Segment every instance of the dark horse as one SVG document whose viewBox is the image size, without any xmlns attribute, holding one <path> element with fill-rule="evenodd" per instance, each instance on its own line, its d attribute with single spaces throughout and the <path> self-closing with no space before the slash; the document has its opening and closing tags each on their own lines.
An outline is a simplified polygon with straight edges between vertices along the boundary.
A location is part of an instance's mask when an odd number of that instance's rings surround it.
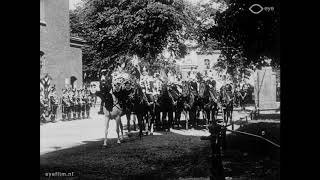
<svg viewBox="0 0 320 180">
<path fill-rule="evenodd" d="M 224 124 L 225 122 L 226 126 L 229 120 L 232 121 L 233 106 L 234 96 L 234 95 L 232 91 L 232 86 L 229 84 L 225 85 L 220 88 L 220 101 L 222 106 L 223 116 Z"/>
<path fill-rule="evenodd" d="M 175 124 L 176 125 L 177 125 L 179 129 L 180 123 L 181 114 L 183 110 L 183 104 L 181 100 L 182 96 L 181 92 L 183 87 L 181 85 L 175 84 L 171 84 L 168 90 L 171 95 L 174 102 L 173 105 L 174 117 L 174 121 L 172 125 L 173 129 Z M 179 90 L 178 88 L 180 88 L 180 92 Z"/>
<path fill-rule="evenodd" d="M 164 127 L 164 129 L 168 129 L 169 132 L 171 127 L 172 129 L 173 117 L 174 99 L 173 99 L 172 95 L 169 91 L 169 88 L 167 83 L 164 83 L 162 87 L 159 99 L 160 109 L 160 110 L 162 113 L 162 123 Z M 166 117 L 168 116 L 168 121 L 166 121 Z"/>
<path fill-rule="evenodd" d="M 208 82 L 202 82 L 201 84 L 200 82 L 199 95 L 199 110 L 203 112 L 204 118 L 205 120 L 206 118 L 206 124 L 208 125 L 211 119 L 211 112 L 213 108 L 213 102 L 210 95 L 210 88 Z"/>
<path fill-rule="evenodd" d="M 152 104 L 153 103 L 149 103 L 147 98 L 145 94 L 142 89 L 142 87 L 136 83 L 134 86 L 134 91 L 133 95 L 129 98 L 132 106 L 132 110 L 136 115 L 138 120 L 139 132 L 139 137 L 141 138 L 143 135 L 143 129 L 149 130 L 147 129 L 149 126 L 150 122 L 148 117 L 147 116 L 149 111 Z"/>
</svg>

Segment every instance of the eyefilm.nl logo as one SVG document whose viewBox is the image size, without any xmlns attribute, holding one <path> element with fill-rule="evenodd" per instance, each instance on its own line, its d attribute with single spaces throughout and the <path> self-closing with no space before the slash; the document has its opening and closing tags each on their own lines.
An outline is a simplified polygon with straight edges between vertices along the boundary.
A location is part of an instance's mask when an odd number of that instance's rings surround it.
<svg viewBox="0 0 320 180">
<path fill-rule="evenodd" d="M 274 11 L 274 7 L 263 7 L 259 4 L 254 4 L 249 7 L 249 11 L 250 11 L 254 14 L 258 14 L 262 12 L 263 10 L 267 12 Z"/>
</svg>

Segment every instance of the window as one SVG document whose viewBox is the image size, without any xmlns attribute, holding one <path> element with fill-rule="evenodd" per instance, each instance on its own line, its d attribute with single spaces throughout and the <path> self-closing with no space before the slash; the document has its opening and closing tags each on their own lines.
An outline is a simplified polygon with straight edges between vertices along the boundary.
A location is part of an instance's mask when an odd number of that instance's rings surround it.
<svg viewBox="0 0 320 180">
<path fill-rule="evenodd" d="M 208 69 L 210 69 L 210 60 L 208 59 L 204 59 L 205 68 Z"/>
</svg>

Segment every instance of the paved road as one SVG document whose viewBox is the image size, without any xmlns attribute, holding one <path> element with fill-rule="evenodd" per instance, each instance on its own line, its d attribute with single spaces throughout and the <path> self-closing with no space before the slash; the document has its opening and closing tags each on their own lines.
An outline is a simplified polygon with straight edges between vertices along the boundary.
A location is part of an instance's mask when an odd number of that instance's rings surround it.
<svg viewBox="0 0 320 180">
<path fill-rule="evenodd" d="M 94 108 L 91 113 L 92 118 L 89 119 L 77 120 L 62 122 L 60 121 L 56 123 L 48 123 L 40 126 L 40 154 L 64 148 L 72 147 L 78 145 L 83 144 L 83 141 L 90 141 L 101 140 L 104 136 L 104 128 L 105 124 L 103 115 L 97 115 L 98 108 Z M 116 124 L 114 120 L 110 122 L 110 129 L 107 137 L 113 138 L 117 137 L 115 130 Z M 125 122 L 124 116 L 122 119 L 123 123 Z M 124 134 L 126 131 L 124 129 Z"/>
<path fill-rule="evenodd" d="M 56 123 L 48 123 L 40 126 L 40 155 L 45 153 L 67 148 L 83 144 L 86 141 L 101 141 L 104 137 L 104 128 L 105 124 L 103 115 L 97 115 L 98 107 L 92 108 L 91 117 L 90 119 L 77 120 L 62 122 L 60 121 Z M 201 136 L 206 136 L 210 133 L 206 130 L 195 130 L 191 129 L 187 130 L 177 130 L 173 129 L 172 132 L 179 134 Z M 116 125 L 115 121 L 113 119 L 110 123 L 108 138 L 116 138 L 117 136 L 115 129 Z M 122 120 L 123 124 L 126 125 L 126 119 L 123 115 Z M 238 119 L 239 113 L 234 114 L 234 119 Z M 239 128 L 235 124 L 235 129 Z M 128 131 L 124 129 L 124 134 Z M 184 119 L 183 115 L 181 118 Z"/>
</svg>

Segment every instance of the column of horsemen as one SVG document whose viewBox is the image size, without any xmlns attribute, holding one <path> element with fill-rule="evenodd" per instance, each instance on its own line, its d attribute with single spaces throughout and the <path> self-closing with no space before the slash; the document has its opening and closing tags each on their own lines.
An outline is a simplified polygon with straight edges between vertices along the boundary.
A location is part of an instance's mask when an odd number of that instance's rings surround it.
<svg viewBox="0 0 320 180">
<path fill-rule="evenodd" d="M 218 91 L 216 87 L 216 81 L 212 78 L 207 77 L 200 81 L 194 78 L 183 80 L 179 79 L 173 81 L 167 78 L 162 78 L 156 72 L 153 76 L 149 76 L 147 72 L 143 71 L 140 77 L 122 78 L 116 82 L 109 76 L 105 76 L 101 83 L 99 95 L 102 99 L 101 109 L 104 105 L 107 110 L 111 111 L 115 105 L 119 105 L 123 110 L 123 115 L 126 115 L 128 130 L 130 133 L 130 121 L 134 115 L 140 114 L 143 119 L 143 128 L 148 129 L 154 125 L 156 130 L 166 130 L 170 131 L 170 128 L 181 127 L 185 128 L 196 127 L 200 124 L 200 119 L 204 119 L 206 124 L 217 121 L 217 116 L 219 109 L 223 113 L 223 123 L 227 123 L 232 118 L 232 114 L 234 103 L 238 101 L 239 97 L 243 100 L 246 92 L 232 87 L 232 84 L 225 84 Z M 113 102 L 111 93 L 117 98 L 117 102 Z M 135 96 L 139 96 L 140 103 L 135 102 Z M 182 113 L 184 116 L 185 122 L 182 123 L 181 118 Z M 135 120 L 132 128 L 136 129 Z M 142 102 L 145 106 L 140 106 Z"/>
<path fill-rule="evenodd" d="M 118 103 L 122 108 L 127 119 L 127 123 L 130 127 L 130 120 L 137 110 L 133 101 L 133 94 L 135 94 L 137 89 L 141 88 L 141 93 L 137 94 L 145 104 L 143 109 L 145 121 L 155 125 L 155 130 L 163 130 L 182 126 L 187 129 L 190 127 L 196 127 L 199 123 L 200 115 L 202 115 L 201 119 L 205 119 L 207 124 L 217 120 L 217 114 L 220 109 L 223 113 L 223 117 L 225 122 L 232 117 L 232 112 L 234 104 L 240 102 L 240 106 L 244 104 L 243 101 L 247 93 L 245 89 L 232 88 L 231 84 L 226 84 L 217 91 L 215 79 L 209 78 L 205 78 L 201 81 L 194 78 L 190 78 L 186 80 L 174 80 L 162 78 L 157 73 L 150 77 L 145 70 L 139 78 L 128 78 L 120 82 L 114 82 L 109 78 L 102 79 L 100 83 L 100 90 L 96 95 L 102 97 L 102 105 L 109 109 L 115 105 L 111 97 L 110 90 L 119 99 Z M 85 119 L 90 117 L 90 110 L 95 102 L 95 96 L 90 89 L 85 87 L 80 89 L 68 88 L 62 90 L 62 95 L 59 99 L 54 86 L 46 93 L 40 89 L 40 120 L 42 123 L 50 121 L 54 123 L 57 119 L 57 112 L 61 107 L 62 117 L 62 121 L 81 119 Z M 185 123 L 181 123 L 181 114 L 184 114 Z M 136 129 L 136 125 L 134 120 L 134 129 Z"/>
</svg>

